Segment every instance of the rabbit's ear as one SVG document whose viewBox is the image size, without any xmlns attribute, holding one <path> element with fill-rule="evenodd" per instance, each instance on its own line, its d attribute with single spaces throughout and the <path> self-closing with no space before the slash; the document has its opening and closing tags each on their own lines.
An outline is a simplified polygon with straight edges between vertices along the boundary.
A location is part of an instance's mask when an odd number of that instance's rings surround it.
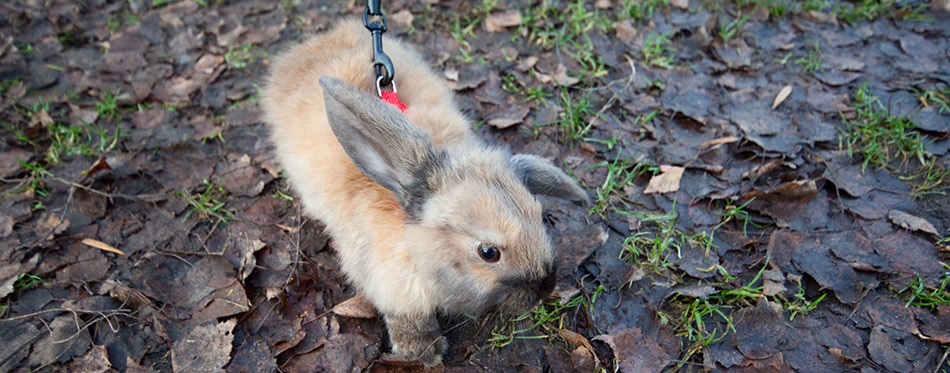
<svg viewBox="0 0 950 373">
<path fill-rule="evenodd" d="M 440 164 L 440 160 L 424 133 L 406 119 L 405 115 L 389 104 L 339 79 L 323 76 L 318 80 L 324 91 L 324 100 L 330 127 L 346 153 L 364 175 L 393 192 L 400 203 L 410 213 L 416 208 L 413 204 L 425 199 L 431 192 L 427 187 L 426 179 Z"/>
<path fill-rule="evenodd" d="M 518 154 L 513 156 L 509 162 L 515 173 L 531 193 L 547 195 L 566 199 L 578 204 L 587 203 L 588 197 L 585 191 L 577 185 L 575 181 L 549 161 L 538 156 L 527 154 Z"/>
</svg>

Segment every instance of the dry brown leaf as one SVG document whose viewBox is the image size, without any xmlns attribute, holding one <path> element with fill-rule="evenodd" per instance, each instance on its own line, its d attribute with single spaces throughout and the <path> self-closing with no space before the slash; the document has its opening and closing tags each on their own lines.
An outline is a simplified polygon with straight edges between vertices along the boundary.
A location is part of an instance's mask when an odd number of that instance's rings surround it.
<svg viewBox="0 0 950 373">
<path fill-rule="evenodd" d="M 363 296 L 361 295 L 346 300 L 333 307 L 332 312 L 337 315 L 347 317 L 365 319 L 375 318 L 377 314 L 375 307 Z"/>
<path fill-rule="evenodd" d="M 501 129 L 507 128 L 516 124 L 522 123 L 524 119 L 528 114 L 530 110 L 529 106 L 517 104 L 507 104 L 495 106 L 496 109 L 493 110 L 485 116 L 488 124 L 496 128 Z"/>
<path fill-rule="evenodd" d="M 443 73 L 446 79 L 450 81 L 457 82 L 459 79 L 459 72 L 458 70 L 453 68 L 448 68 L 450 69 L 446 69 Z"/>
<path fill-rule="evenodd" d="M 689 0 L 670 0 L 670 5 L 682 9 L 688 9 L 689 7 Z"/>
<path fill-rule="evenodd" d="M 212 321 L 186 330 L 178 340 L 173 341 L 171 352 L 172 369 L 176 372 L 224 372 L 223 368 L 231 359 L 232 342 L 234 338 L 233 330 L 238 320 L 233 318 L 226 321 L 218 323 Z"/>
<path fill-rule="evenodd" d="M 0 267 L 0 299 L 4 298 L 8 295 L 13 293 L 15 283 L 21 271 L 21 264 L 15 262 Z"/>
<path fill-rule="evenodd" d="M 559 64 L 553 76 L 553 79 L 558 82 L 559 85 L 566 86 L 572 86 L 580 82 L 580 78 L 569 76 L 567 69 L 563 64 Z"/>
<path fill-rule="evenodd" d="M 92 348 L 83 355 L 73 359 L 70 363 L 70 371 L 89 373 L 104 373 L 109 371 L 112 367 L 108 358 L 107 350 L 105 345 L 93 345 Z"/>
<path fill-rule="evenodd" d="M 256 258 L 255 253 L 266 247 L 266 244 L 256 238 L 251 240 L 245 232 L 245 238 L 238 241 L 238 250 L 242 253 L 239 271 L 239 276 L 242 281 L 246 280 L 251 274 L 256 267 Z"/>
<path fill-rule="evenodd" d="M 845 355 L 841 349 L 837 348 L 830 347 L 829 346 L 828 351 L 843 361 L 851 362 L 855 362 L 860 359 L 858 359 Z"/>
<path fill-rule="evenodd" d="M 121 255 L 125 255 L 124 252 L 116 248 L 101 241 L 89 238 L 84 238 L 81 242 L 86 245 L 105 251 Z"/>
<path fill-rule="evenodd" d="M 765 280 L 764 285 L 763 294 L 770 296 L 773 296 L 777 294 L 782 293 L 788 290 L 782 282 L 775 281 L 769 280 Z"/>
<path fill-rule="evenodd" d="M 782 184 L 771 189 L 765 190 L 753 190 L 745 194 L 740 198 L 743 200 L 757 199 L 764 200 L 775 200 L 779 199 L 784 200 L 813 196 L 818 193 L 817 185 L 815 180 L 799 180 Z"/>
<path fill-rule="evenodd" d="M 686 285 L 675 288 L 670 293 L 680 294 L 691 298 L 708 299 L 709 296 L 714 294 L 718 291 L 712 285 L 704 284 L 695 284 L 691 285 Z"/>
<path fill-rule="evenodd" d="M 69 219 L 61 219 L 55 214 L 50 214 L 46 216 L 46 218 L 41 220 L 37 227 L 38 231 L 43 232 L 48 234 L 51 233 L 50 239 L 55 235 L 62 233 L 65 229 L 69 227 L 70 223 Z"/>
<path fill-rule="evenodd" d="M 940 236 L 932 223 L 922 218 L 897 210 L 892 210 L 888 213 L 888 217 L 891 221 L 899 226 L 909 230 L 925 232 L 935 236 Z"/>
<path fill-rule="evenodd" d="M 680 180 L 685 169 L 682 167 L 666 165 L 660 165 L 661 174 L 653 176 L 643 193 L 646 194 L 662 193 L 677 192 L 680 186 Z"/>
<path fill-rule="evenodd" d="M 570 330 L 566 329 L 559 329 L 559 333 L 563 339 L 571 345 L 586 348 L 592 355 L 594 350 L 587 339 L 580 334 Z"/>
<path fill-rule="evenodd" d="M 637 29 L 629 19 L 624 19 L 613 24 L 615 32 L 617 38 L 624 42 L 628 44 L 634 44 L 636 40 L 637 33 Z"/>
<path fill-rule="evenodd" d="M 485 30 L 489 32 L 494 32 L 503 31 L 506 27 L 519 26 L 522 20 L 520 13 L 516 10 L 499 13 L 490 14 L 485 21 Z"/>
<path fill-rule="evenodd" d="M 671 362 L 670 358 L 666 350 L 657 343 L 654 338 L 649 335 L 644 335 L 639 328 L 618 329 L 609 334 L 598 335 L 592 339 L 605 342 L 614 353 L 617 365 L 624 372 L 660 372 Z"/>
<path fill-rule="evenodd" d="M 83 177 L 80 181 L 80 183 L 83 183 L 96 173 L 102 170 L 111 169 L 111 167 L 105 157 L 106 156 L 100 156 L 100 158 L 95 161 L 86 171 Z"/>
<path fill-rule="evenodd" d="M 35 113 L 32 118 L 30 122 L 29 126 L 32 127 L 36 126 L 37 124 L 42 125 L 43 128 L 48 127 L 54 123 L 53 119 L 51 117 L 45 109 L 41 109 L 40 111 Z"/>
<path fill-rule="evenodd" d="M 775 98 L 772 105 L 772 110 L 775 110 L 779 105 L 785 101 L 792 92 L 792 85 L 785 85 L 779 92 Z"/>
<path fill-rule="evenodd" d="M 701 143 L 699 146 L 702 147 L 717 145 L 722 145 L 722 144 L 738 142 L 741 139 L 738 137 L 731 136 L 719 138 Z"/>
</svg>

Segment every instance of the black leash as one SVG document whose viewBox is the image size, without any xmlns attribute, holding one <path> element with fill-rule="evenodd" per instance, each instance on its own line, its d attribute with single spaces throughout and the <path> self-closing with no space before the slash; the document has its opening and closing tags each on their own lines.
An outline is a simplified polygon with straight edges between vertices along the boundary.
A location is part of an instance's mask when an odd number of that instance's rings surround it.
<svg viewBox="0 0 950 373">
<path fill-rule="evenodd" d="M 368 0 L 368 5 L 363 14 L 363 22 L 365 27 L 371 32 L 373 40 L 373 63 L 377 76 L 377 92 L 381 94 L 381 87 L 391 85 L 395 74 L 391 59 L 383 52 L 382 39 L 382 34 L 387 31 L 386 17 L 382 12 L 380 8 L 380 0 Z M 376 17 L 376 20 L 370 22 L 370 17 Z"/>
</svg>

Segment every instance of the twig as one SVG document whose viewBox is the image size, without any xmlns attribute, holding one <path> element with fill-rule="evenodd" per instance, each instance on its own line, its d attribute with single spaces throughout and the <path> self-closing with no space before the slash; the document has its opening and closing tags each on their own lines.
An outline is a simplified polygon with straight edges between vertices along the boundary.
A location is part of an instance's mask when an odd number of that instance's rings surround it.
<svg viewBox="0 0 950 373">
<path fill-rule="evenodd" d="M 612 107 L 616 102 L 620 101 L 618 93 L 613 93 L 611 97 L 608 100 L 594 116 L 592 116 L 587 125 L 580 133 L 583 134 L 587 133 L 593 125 L 595 120 L 602 117 L 605 111 Z M 631 73 L 626 82 L 623 88 L 624 90 L 634 83 L 637 71 L 635 65 L 635 64 L 628 55 L 624 55 L 630 65 Z"/>
<path fill-rule="evenodd" d="M 101 196 L 109 198 L 117 198 L 147 202 L 154 202 L 153 197 L 165 197 L 158 194 L 150 194 L 142 196 L 129 195 L 118 193 L 111 193 L 105 192 L 68 180 L 62 178 L 51 174 L 51 179 L 75 188 L 82 189 L 88 192 Z"/>
<path fill-rule="evenodd" d="M 300 256 L 300 243 L 301 229 L 306 222 L 301 220 L 301 207 L 299 203 L 296 203 L 296 213 L 294 217 L 295 230 L 292 233 L 293 236 L 292 243 L 294 250 L 295 257 L 293 262 L 294 264 L 291 272 L 288 276 L 282 288 L 284 288 L 290 283 L 296 272 Z"/>
<path fill-rule="evenodd" d="M 37 316 L 41 314 L 53 312 L 69 312 L 78 313 L 99 314 L 101 315 L 109 311 L 113 312 L 108 316 L 119 315 L 131 317 L 132 310 L 120 308 L 111 310 L 104 310 L 92 311 L 57 308 L 53 309 L 43 310 L 27 314 L 6 318 L 0 319 L 0 322 L 17 320 Z"/>
<path fill-rule="evenodd" d="M 934 373 L 938 373 L 939 372 L 941 367 L 943 366 L 947 359 L 950 354 L 950 348 L 949 346 L 943 355 L 940 361 L 936 366 L 934 372 Z"/>
</svg>

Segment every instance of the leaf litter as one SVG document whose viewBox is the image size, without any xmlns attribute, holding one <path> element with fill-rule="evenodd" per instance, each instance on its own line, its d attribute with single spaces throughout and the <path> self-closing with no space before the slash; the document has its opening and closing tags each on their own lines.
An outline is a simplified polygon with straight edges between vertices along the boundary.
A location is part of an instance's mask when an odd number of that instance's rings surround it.
<svg viewBox="0 0 950 373">
<path fill-rule="evenodd" d="M 950 46 L 950 18 L 917 3 L 866 2 L 814 9 L 763 2 L 728 3 L 714 9 L 688 2 L 488 2 L 384 2 L 392 34 L 410 40 L 447 79 L 461 105 L 478 123 L 476 134 L 490 141 L 547 157 L 568 170 L 597 198 L 596 210 L 544 198 L 546 223 L 559 250 L 557 295 L 523 318 L 443 319 L 450 347 L 444 370 L 531 371 L 857 370 L 930 371 L 945 369 L 950 306 L 947 241 L 950 234 L 950 177 L 941 158 L 950 140 L 947 81 L 938 77 Z M 5 127 L 0 148 L 0 334 L 16 336 L 0 349 L 0 370 L 173 371 L 415 371 L 422 367 L 390 356 L 383 322 L 345 281 L 319 222 L 306 222 L 296 197 L 272 159 L 257 100 L 271 58 L 288 45 L 327 28 L 335 18 L 361 15 L 363 5 L 334 2 L 93 2 L 82 6 L 57 2 L 4 4 L 0 48 L 0 119 Z M 874 124 L 875 115 L 911 120 L 910 130 L 888 127 L 886 141 L 859 143 L 852 136 Z M 868 110 L 861 92 L 873 93 L 878 107 Z M 908 144 L 926 150 L 905 158 Z"/>
</svg>

